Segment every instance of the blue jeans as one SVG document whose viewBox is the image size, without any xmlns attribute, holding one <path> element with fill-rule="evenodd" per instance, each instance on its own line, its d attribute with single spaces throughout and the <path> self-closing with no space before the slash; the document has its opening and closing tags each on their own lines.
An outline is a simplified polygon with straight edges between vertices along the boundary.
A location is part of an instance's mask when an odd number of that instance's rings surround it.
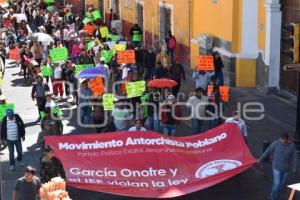
<svg viewBox="0 0 300 200">
<path fill-rule="evenodd" d="M 289 173 L 288 171 L 284 172 L 281 172 L 275 169 L 273 169 L 273 183 L 271 195 L 271 200 L 278 200 L 280 199 L 280 195 L 282 191 L 286 184 Z"/>
<path fill-rule="evenodd" d="M 160 132 L 160 120 L 153 117 L 148 117 L 149 125 L 149 129 L 156 132 Z"/>
<path fill-rule="evenodd" d="M 22 161 L 23 157 L 22 152 L 22 146 L 21 139 L 20 139 L 16 141 L 13 141 L 7 140 L 7 147 L 8 145 L 9 155 L 10 165 L 13 165 L 14 167 L 15 163 L 14 150 L 15 148 L 13 147 L 16 147 L 17 155 L 17 159 L 18 161 Z"/>
<path fill-rule="evenodd" d="M 177 126 L 173 125 L 164 124 L 163 126 L 162 124 L 163 133 L 168 136 L 175 136 L 176 128 L 176 127 Z"/>
<path fill-rule="evenodd" d="M 216 127 L 217 127 L 218 123 L 218 119 L 212 119 L 214 120 L 210 120 L 209 125 L 210 129 L 212 129 Z"/>
<path fill-rule="evenodd" d="M 193 134 L 197 134 L 202 132 L 202 123 L 204 123 L 200 120 L 196 118 L 192 118 L 192 130 Z"/>
<path fill-rule="evenodd" d="M 83 123 L 87 123 L 88 125 L 91 121 L 91 115 L 92 111 L 90 106 L 85 106 L 81 107 L 81 122 Z"/>
</svg>

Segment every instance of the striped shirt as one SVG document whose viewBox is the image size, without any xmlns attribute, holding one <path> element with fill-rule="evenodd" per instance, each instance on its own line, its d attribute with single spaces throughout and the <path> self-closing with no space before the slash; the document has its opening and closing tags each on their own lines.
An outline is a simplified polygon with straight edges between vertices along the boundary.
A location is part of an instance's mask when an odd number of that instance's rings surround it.
<svg viewBox="0 0 300 200">
<path fill-rule="evenodd" d="M 17 141 L 19 139 L 18 136 L 18 129 L 17 124 L 15 118 L 12 120 L 7 119 L 7 140 L 13 141 Z"/>
</svg>

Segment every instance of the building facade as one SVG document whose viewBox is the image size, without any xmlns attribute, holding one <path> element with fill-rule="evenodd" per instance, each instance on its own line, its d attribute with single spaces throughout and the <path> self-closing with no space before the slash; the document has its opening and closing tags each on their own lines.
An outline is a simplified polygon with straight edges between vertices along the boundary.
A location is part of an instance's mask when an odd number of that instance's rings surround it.
<svg viewBox="0 0 300 200">
<path fill-rule="evenodd" d="M 224 71 L 226 85 L 237 87 L 257 87 L 265 91 L 275 91 L 282 88 L 295 94 L 297 77 L 295 72 L 284 72 L 282 69 L 284 64 L 288 63 L 283 57 L 281 53 L 282 49 L 282 29 L 287 24 L 300 22 L 300 14 L 299 10 L 300 0 L 280 1 L 282 0 L 90 0 L 87 2 L 102 8 L 106 18 L 108 17 L 111 9 L 122 23 L 122 30 L 127 36 L 130 29 L 136 23 L 143 29 L 144 45 L 155 47 L 159 41 L 163 40 L 167 31 L 171 30 L 177 40 L 177 49 L 176 54 L 179 60 L 195 68 L 196 58 L 200 54 L 199 37 L 203 34 L 210 34 L 214 39 L 214 50 L 220 53 L 225 66 Z"/>
</svg>

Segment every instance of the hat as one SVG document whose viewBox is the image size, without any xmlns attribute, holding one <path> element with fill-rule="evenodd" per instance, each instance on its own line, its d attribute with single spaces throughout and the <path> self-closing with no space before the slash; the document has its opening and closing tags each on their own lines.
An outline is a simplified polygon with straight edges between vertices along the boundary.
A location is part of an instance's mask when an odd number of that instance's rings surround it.
<svg viewBox="0 0 300 200">
<path fill-rule="evenodd" d="M 100 62 L 105 62 L 105 58 L 103 57 L 101 57 L 100 60 Z"/>
<path fill-rule="evenodd" d="M 170 95 L 166 98 L 170 101 L 174 101 L 176 97 L 174 95 Z"/>
<path fill-rule="evenodd" d="M 14 115 L 14 111 L 11 109 L 7 109 L 6 111 L 6 115 L 9 117 L 13 116 Z"/>
<path fill-rule="evenodd" d="M 25 172 L 27 172 L 33 174 L 33 175 L 36 174 L 36 169 L 31 166 L 27 166 Z"/>
</svg>

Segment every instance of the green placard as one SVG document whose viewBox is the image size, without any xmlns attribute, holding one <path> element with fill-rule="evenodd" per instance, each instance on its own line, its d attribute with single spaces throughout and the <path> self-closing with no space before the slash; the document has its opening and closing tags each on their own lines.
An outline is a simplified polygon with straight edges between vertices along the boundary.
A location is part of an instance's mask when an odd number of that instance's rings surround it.
<svg viewBox="0 0 300 200">
<path fill-rule="evenodd" d="M 142 96 L 143 93 L 146 89 L 145 85 L 145 81 L 138 81 L 136 82 L 132 82 L 126 83 L 126 86 L 127 98 L 130 98 Z"/>
<path fill-rule="evenodd" d="M 75 74 L 77 75 L 78 74 L 83 70 L 87 68 L 90 68 L 95 66 L 92 64 L 83 64 L 81 65 L 76 65 Z"/>
<path fill-rule="evenodd" d="M 101 57 L 104 57 L 105 59 L 105 63 L 108 64 L 111 60 L 113 56 L 113 51 L 111 50 L 104 50 L 102 51 L 101 52 Z"/>
<path fill-rule="evenodd" d="M 45 112 L 41 111 L 40 114 L 41 119 L 44 119 L 46 115 Z"/>
<path fill-rule="evenodd" d="M 136 42 L 141 42 L 142 40 L 142 35 L 140 34 L 134 34 L 133 37 L 133 41 Z"/>
<path fill-rule="evenodd" d="M 52 13 L 55 11 L 55 7 L 53 6 L 49 6 L 48 5 L 47 10 Z"/>
<path fill-rule="evenodd" d="M 86 25 L 87 24 L 92 21 L 89 19 L 91 18 L 87 18 L 87 17 L 81 22 Z"/>
<path fill-rule="evenodd" d="M 41 71 L 41 72 L 44 78 L 45 77 L 49 77 L 53 75 L 53 69 L 49 66 L 42 66 Z"/>
<path fill-rule="evenodd" d="M 103 106 L 105 111 L 110 111 L 114 109 L 114 94 L 108 93 L 109 94 L 104 94 L 103 97 Z"/>
<path fill-rule="evenodd" d="M 99 30 L 102 38 L 106 38 L 108 36 L 109 32 L 108 27 L 101 27 Z"/>
<path fill-rule="evenodd" d="M 96 10 L 92 12 L 92 15 L 94 20 L 101 19 L 102 19 L 102 18 L 101 14 L 99 10 Z"/>
<path fill-rule="evenodd" d="M 119 36 L 118 35 L 108 34 L 107 38 L 109 39 L 110 37 L 111 41 L 115 41 L 115 42 L 119 40 Z"/>
<path fill-rule="evenodd" d="M 5 104 L 1 104 L 0 107 L 0 121 L 2 121 L 2 120 L 6 115 L 6 110 L 8 109 L 12 109 L 15 113 L 16 107 L 15 109 L 15 104 L 13 103 L 7 103 Z"/>
<path fill-rule="evenodd" d="M 72 12 L 68 12 L 65 14 L 67 18 L 71 16 L 72 16 Z"/>
<path fill-rule="evenodd" d="M 65 48 L 55 48 L 51 50 L 50 49 L 50 53 L 51 61 L 53 62 L 64 61 L 68 59 L 68 52 L 67 48 L 63 47 Z"/>
<path fill-rule="evenodd" d="M 95 41 L 92 41 L 88 43 L 87 46 L 87 51 L 88 51 L 94 47 L 95 45 Z"/>
<path fill-rule="evenodd" d="M 45 3 L 48 4 L 54 4 L 55 2 L 55 0 L 45 0 Z"/>
<path fill-rule="evenodd" d="M 55 113 L 56 115 L 56 117 L 61 117 L 62 115 L 62 113 L 58 106 L 55 106 L 52 111 L 54 115 Z"/>
</svg>

